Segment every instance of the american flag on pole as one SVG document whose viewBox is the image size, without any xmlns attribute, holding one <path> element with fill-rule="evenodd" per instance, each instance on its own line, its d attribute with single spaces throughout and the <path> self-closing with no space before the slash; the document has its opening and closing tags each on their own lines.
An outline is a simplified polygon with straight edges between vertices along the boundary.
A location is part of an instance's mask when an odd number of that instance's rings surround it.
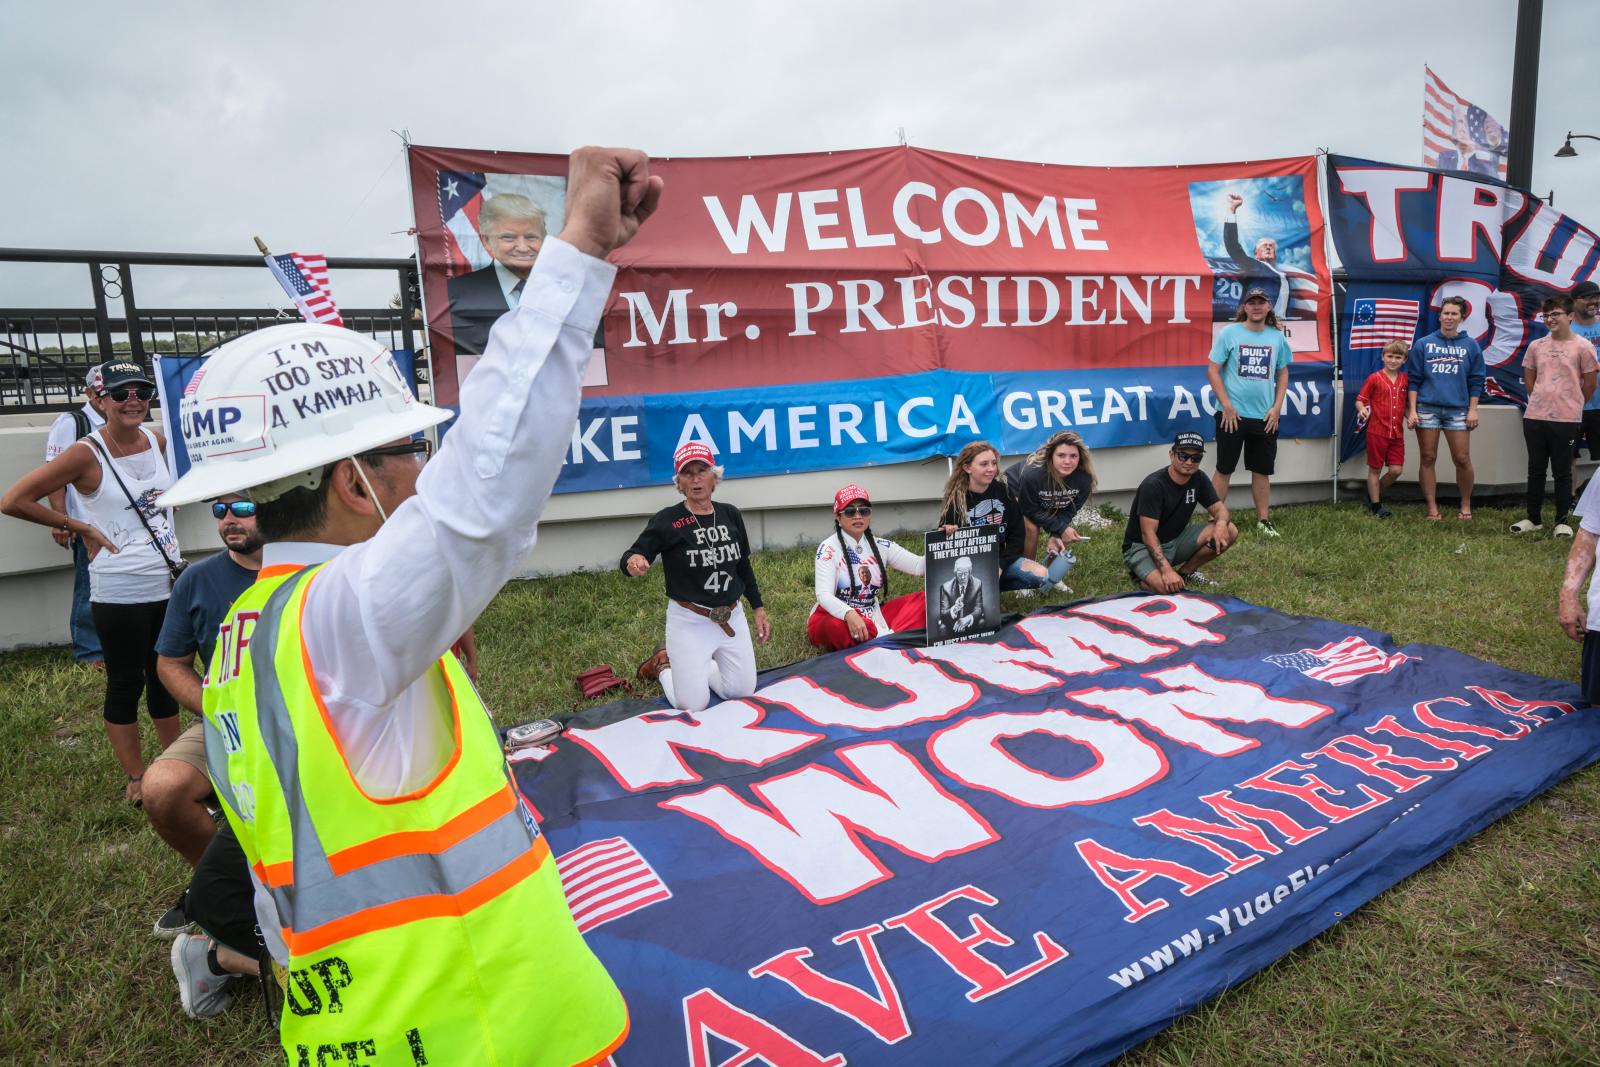
<svg viewBox="0 0 1600 1067">
<path fill-rule="evenodd" d="M 342 318 L 331 294 L 326 257 L 319 254 L 290 253 L 265 256 L 266 265 L 295 304 L 306 321 L 343 326 Z"/>
<path fill-rule="evenodd" d="M 1425 65 L 1422 162 L 1424 166 L 1478 173 L 1506 179 L 1509 131 L 1486 111 L 1451 90 Z"/>
<path fill-rule="evenodd" d="M 1338 687 L 1369 675 L 1388 673 L 1413 658 L 1402 653 L 1387 654 L 1359 637 L 1353 636 L 1313 649 L 1306 649 L 1287 654 L 1267 656 L 1264 661 L 1283 668 L 1297 671 L 1310 677 Z"/>
<path fill-rule="evenodd" d="M 654 870 L 624 837 L 611 837 L 590 842 L 560 856 L 556 860 L 571 912 L 580 932 L 586 932 L 595 927 L 671 897 L 671 892 Z"/>
<path fill-rule="evenodd" d="M 1389 341 L 1399 340 L 1409 344 L 1413 340 L 1420 312 L 1420 301 L 1374 298 L 1362 298 L 1354 301 L 1348 348 L 1381 347 Z"/>
</svg>

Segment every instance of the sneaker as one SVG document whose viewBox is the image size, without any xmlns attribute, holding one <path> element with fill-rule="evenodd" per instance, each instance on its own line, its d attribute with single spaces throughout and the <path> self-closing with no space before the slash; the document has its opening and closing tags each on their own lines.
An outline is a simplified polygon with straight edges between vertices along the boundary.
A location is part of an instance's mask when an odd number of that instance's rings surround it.
<svg viewBox="0 0 1600 1067">
<path fill-rule="evenodd" d="M 1570 525 L 1564 522 L 1556 525 L 1553 531 L 1553 537 L 1570 539 L 1574 537 L 1574 532 Z"/>
<path fill-rule="evenodd" d="M 1073 589 L 1063 581 L 1057 581 L 1052 588 L 1056 592 L 1066 595 L 1072 595 Z"/>
<path fill-rule="evenodd" d="M 212 945 L 211 939 L 203 934 L 181 934 L 173 942 L 170 955 L 173 971 L 178 983 L 182 1009 L 187 1016 L 196 1019 L 211 1018 L 223 1012 L 231 1002 L 231 995 L 226 988 L 231 975 L 218 975 L 213 973 L 208 961 L 208 954 Z"/>
<path fill-rule="evenodd" d="M 1036 588 L 1029 587 L 1025 588 L 1020 588 L 1012 591 L 1017 597 L 1026 599 L 1034 597 L 1040 590 Z"/>
<path fill-rule="evenodd" d="M 1380 519 L 1388 519 L 1392 517 L 1393 513 L 1384 506 L 1380 504 L 1374 509 L 1373 514 Z"/>
<path fill-rule="evenodd" d="M 1514 534 L 1521 534 L 1531 532 L 1536 532 L 1542 530 L 1542 524 L 1532 522 L 1531 520 L 1525 518 L 1511 525 L 1509 529 Z"/>
<path fill-rule="evenodd" d="M 156 938 L 169 941 L 190 930 L 192 924 L 187 916 L 185 908 L 186 893 L 180 895 L 172 907 L 167 910 L 154 924 L 153 933 Z"/>
<path fill-rule="evenodd" d="M 1281 536 L 1274 524 L 1269 520 L 1258 520 L 1258 528 L 1260 533 L 1265 536 L 1272 538 L 1277 538 Z"/>
<path fill-rule="evenodd" d="M 1215 587 L 1219 584 L 1201 571 L 1197 570 L 1183 576 L 1186 586 L 1194 588 L 1208 588 Z"/>
</svg>

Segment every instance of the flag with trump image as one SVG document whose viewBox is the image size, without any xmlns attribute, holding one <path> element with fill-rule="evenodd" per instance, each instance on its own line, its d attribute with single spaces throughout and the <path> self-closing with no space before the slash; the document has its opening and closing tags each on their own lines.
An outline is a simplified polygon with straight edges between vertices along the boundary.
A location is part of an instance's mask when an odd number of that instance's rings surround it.
<svg viewBox="0 0 1600 1067">
<path fill-rule="evenodd" d="M 632 1030 L 613 1067 L 889 1064 L 1101 1064 L 1279 958 L 1528 799 L 1600 757 L 1600 721 L 1572 683 L 1522 674 L 1441 646 L 1399 645 L 1386 634 L 1331 620 L 1290 616 L 1227 596 L 1107 596 L 1011 617 L 995 634 L 928 647 L 898 634 L 763 673 L 754 694 L 691 713 L 635 698 L 581 711 L 537 754 L 516 753 L 514 777 L 553 847 L 575 918 L 628 1001 Z"/>
</svg>

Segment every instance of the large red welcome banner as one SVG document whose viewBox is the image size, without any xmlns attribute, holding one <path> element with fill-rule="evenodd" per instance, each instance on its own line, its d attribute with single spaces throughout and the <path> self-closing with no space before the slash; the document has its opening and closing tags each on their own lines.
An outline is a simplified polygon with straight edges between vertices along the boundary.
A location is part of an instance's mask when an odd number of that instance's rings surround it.
<svg viewBox="0 0 1600 1067">
<path fill-rule="evenodd" d="M 652 165 L 668 185 L 663 209 L 614 260 L 622 267 L 605 326 L 607 393 L 652 393 L 906 374 L 936 369 L 981 371 L 1162 365 L 1201 358 L 1211 343 L 1213 321 L 1236 293 L 1216 290 L 1215 278 L 1288 273 L 1296 319 L 1325 318 L 1329 295 L 1313 157 L 1244 164 L 1118 169 L 1058 166 L 968 157 L 920 149 L 895 148 L 788 156 L 658 160 Z M 551 190 L 544 207 L 548 233 L 559 230 L 565 157 L 415 147 L 409 156 L 437 371 L 447 366 L 452 334 L 448 279 L 486 261 L 475 221 L 498 187 Z M 1307 326 L 1300 351 L 1326 358 L 1323 333 Z M 1230 255 L 1223 231 L 1231 220 L 1249 264 Z M 1254 254 L 1264 239 L 1277 243 L 1272 256 Z M 1242 198 L 1230 214 L 1229 194 Z"/>
<path fill-rule="evenodd" d="M 614 259 L 620 268 L 584 393 L 597 427 L 569 457 L 569 465 L 590 464 L 580 488 L 633 483 L 655 473 L 677 442 L 698 436 L 720 453 L 743 451 L 741 471 L 763 468 L 763 455 L 804 453 L 808 418 L 833 432 L 830 456 L 781 468 L 838 466 L 913 458 L 983 435 L 1028 448 L 1060 425 L 1078 428 L 1092 444 L 1138 444 L 1209 419 L 1204 357 L 1249 285 L 1267 288 L 1298 359 L 1286 433 L 1327 435 L 1330 289 L 1314 157 L 1185 167 L 1107 169 L 992 160 L 904 147 L 788 156 L 656 160 L 651 167 L 667 181 L 663 208 Z M 451 405 L 497 317 L 511 305 L 545 235 L 559 233 L 564 210 L 566 157 L 413 147 L 409 156 L 437 401 Z M 844 383 L 853 412 L 813 407 L 794 414 L 784 404 L 814 405 Z M 788 439 L 748 429 L 764 420 L 799 428 Z M 619 409 L 618 397 L 653 401 Z M 820 385 L 788 396 L 783 388 Z"/>
</svg>

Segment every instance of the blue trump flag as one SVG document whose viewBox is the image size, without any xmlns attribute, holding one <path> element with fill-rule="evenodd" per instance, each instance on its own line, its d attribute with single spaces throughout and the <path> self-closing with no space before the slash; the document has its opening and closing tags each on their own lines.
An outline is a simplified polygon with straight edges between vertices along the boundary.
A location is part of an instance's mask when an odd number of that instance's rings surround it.
<svg viewBox="0 0 1600 1067">
<path fill-rule="evenodd" d="M 1338 622 L 1285 615 L 1229 597 L 1106 597 L 1018 617 L 991 638 L 926 649 L 882 641 L 765 673 L 756 694 L 691 714 L 634 699 L 579 713 L 555 743 L 515 754 L 514 777 L 550 841 L 576 921 L 627 997 L 633 1027 L 614 1064 L 1091 1064 L 1104 1062 L 1306 941 L 1516 806 L 1600 756 L 1600 721 L 1571 684 L 1517 673 L 1439 646 L 1397 646 L 1384 634 Z"/>
</svg>

